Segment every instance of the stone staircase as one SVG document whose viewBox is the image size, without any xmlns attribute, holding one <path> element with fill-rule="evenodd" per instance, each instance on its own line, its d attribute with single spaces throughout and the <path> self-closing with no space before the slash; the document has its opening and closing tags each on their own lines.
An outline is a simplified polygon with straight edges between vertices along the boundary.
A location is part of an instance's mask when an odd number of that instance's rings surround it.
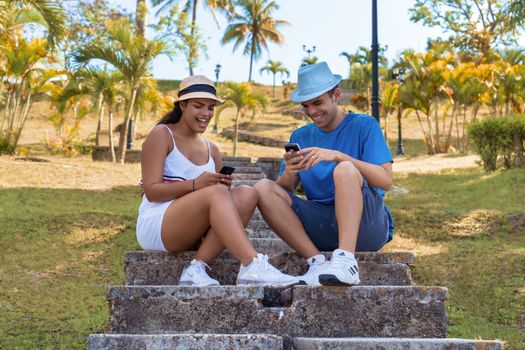
<svg viewBox="0 0 525 350">
<path fill-rule="evenodd" d="M 446 350 L 503 349 L 503 342 L 459 339 L 447 339 L 447 319 L 444 302 L 447 298 L 447 288 L 414 285 L 409 266 L 415 262 L 412 253 L 356 253 L 360 269 L 361 285 L 353 287 L 319 287 L 297 286 L 282 288 L 234 285 L 239 263 L 226 251 L 212 262 L 210 275 L 221 282 L 221 286 L 199 287 L 177 286 L 182 269 L 194 256 L 195 252 L 176 254 L 138 251 L 125 254 L 125 286 L 108 286 L 107 297 L 110 307 L 109 334 L 92 334 L 88 340 L 88 349 L 337 349 Z M 275 236 L 257 211 L 246 230 L 257 251 L 268 254 L 271 263 L 282 271 L 295 275 L 303 274 L 307 268 L 305 261 Z M 236 168 L 234 184 L 253 184 L 264 176 L 259 168 L 250 162 L 249 158 L 226 159 L 225 163 Z"/>
</svg>

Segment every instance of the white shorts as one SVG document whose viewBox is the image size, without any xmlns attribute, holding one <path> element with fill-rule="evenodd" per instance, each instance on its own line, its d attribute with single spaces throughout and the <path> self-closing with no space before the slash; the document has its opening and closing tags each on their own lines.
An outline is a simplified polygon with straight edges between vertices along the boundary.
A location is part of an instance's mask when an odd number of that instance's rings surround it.
<svg viewBox="0 0 525 350">
<path fill-rule="evenodd" d="M 137 241 L 143 250 L 156 251 L 161 251 L 166 252 L 167 250 L 163 244 L 161 234 L 162 223 L 165 212 L 169 205 L 174 201 L 169 201 L 167 202 L 159 203 L 155 205 L 149 206 L 140 212 L 137 220 L 136 231 Z"/>
</svg>

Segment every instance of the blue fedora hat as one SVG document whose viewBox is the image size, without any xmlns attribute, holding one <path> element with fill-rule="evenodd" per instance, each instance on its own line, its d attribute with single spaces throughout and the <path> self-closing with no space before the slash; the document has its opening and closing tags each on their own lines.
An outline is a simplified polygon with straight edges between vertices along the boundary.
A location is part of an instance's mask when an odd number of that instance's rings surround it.
<svg viewBox="0 0 525 350">
<path fill-rule="evenodd" d="M 326 62 L 320 62 L 315 64 L 304 66 L 299 69 L 298 76 L 298 82 L 296 90 L 293 91 L 291 95 L 291 101 L 299 103 L 307 101 L 315 98 L 330 90 L 340 83 L 342 79 L 341 75 L 332 74 L 332 73 Z"/>
</svg>

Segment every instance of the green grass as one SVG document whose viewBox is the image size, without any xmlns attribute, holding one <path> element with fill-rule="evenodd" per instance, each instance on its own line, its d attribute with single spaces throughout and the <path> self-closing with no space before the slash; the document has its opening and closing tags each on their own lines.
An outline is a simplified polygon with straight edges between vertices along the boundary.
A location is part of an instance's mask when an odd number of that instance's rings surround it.
<svg viewBox="0 0 525 350">
<path fill-rule="evenodd" d="M 408 189 L 409 194 L 389 195 L 388 201 L 396 221 L 398 241 L 396 249 L 401 248 L 405 240 L 412 240 L 415 247 L 416 261 L 413 271 L 416 282 L 423 285 L 439 285 L 449 287 L 449 299 L 446 305 L 449 321 L 449 337 L 499 339 L 507 341 L 507 349 L 525 349 L 525 331 L 519 328 L 519 316 L 525 312 L 525 224 L 518 227 L 512 226 L 507 219 L 508 213 L 520 213 L 525 216 L 525 170 L 514 170 L 487 175 L 478 170 L 463 170 L 448 173 L 429 175 L 411 174 L 396 178 L 396 185 Z"/>
<path fill-rule="evenodd" d="M 138 248 L 134 236 L 135 214 L 139 199 L 134 188 L 122 188 L 107 192 L 68 190 L 22 189 L 0 189 L 1 256 L 0 261 L 0 349 L 85 349 L 87 337 L 90 333 L 103 330 L 108 319 L 108 310 L 105 298 L 105 286 L 109 284 L 120 284 L 124 281 L 123 251 Z"/>
<path fill-rule="evenodd" d="M 0 349 L 84 349 L 89 333 L 104 331 L 109 316 L 104 291 L 106 285 L 124 283 L 123 255 L 125 251 L 138 249 L 134 234 L 137 207 L 140 201 L 135 188 L 120 188 L 107 192 L 93 191 L 18 188 L 0 190 L 0 228 Z M 416 263 L 413 269 L 415 279 L 419 284 L 448 286 L 450 297 L 447 303 L 450 337 L 502 339 L 508 342 L 507 349 L 516 350 L 525 348 L 525 332 L 518 329 L 518 318 L 525 310 L 525 227 L 518 232 L 504 219 L 508 213 L 525 212 L 525 187 L 518 185 L 525 183 L 525 170 L 514 170 L 486 175 L 479 170 L 465 170 L 449 173 L 426 175 L 399 175 L 395 185 L 409 189 L 407 194 L 389 195 L 388 200 L 396 220 L 397 234 L 389 249 L 413 249 L 416 254 Z"/>
</svg>

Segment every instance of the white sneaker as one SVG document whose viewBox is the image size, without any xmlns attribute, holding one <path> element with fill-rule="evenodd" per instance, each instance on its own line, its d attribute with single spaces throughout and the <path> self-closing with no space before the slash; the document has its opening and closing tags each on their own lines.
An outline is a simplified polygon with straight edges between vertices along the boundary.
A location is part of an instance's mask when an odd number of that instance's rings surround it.
<svg viewBox="0 0 525 350">
<path fill-rule="evenodd" d="M 279 271 L 268 262 L 268 256 L 263 254 L 258 254 L 249 265 L 245 266 L 241 264 L 237 279 L 237 284 L 240 285 L 252 284 L 270 286 L 290 286 L 298 283 L 297 277 L 290 276 Z"/>
<path fill-rule="evenodd" d="M 344 286 L 357 285 L 360 283 L 358 266 L 356 259 L 352 253 L 337 248 L 332 254 L 332 258 L 327 268 L 319 274 L 319 282 L 325 286 Z"/>
<path fill-rule="evenodd" d="M 306 260 L 308 262 L 309 268 L 307 272 L 303 275 L 298 277 L 300 284 L 307 285 L 316 286 L 320 286 L 319 278 L 319 274 L 321 273 L 328 267 L 329 263 L 325 258 L 325 256 L 321 254 L 318 254 Z"/>
<path fill-rule="evenodd" d="M 206 271 L 206 267 L 209 268 L 209 266 L 204 262 L 200 260 L 193 259 L 183 270 L 180 280 L 179 285 L 204 286 L 217 285 L 217 286 L 221 284 L 218 281 L 212 278 L 208 275 Z"/>
</svg>

